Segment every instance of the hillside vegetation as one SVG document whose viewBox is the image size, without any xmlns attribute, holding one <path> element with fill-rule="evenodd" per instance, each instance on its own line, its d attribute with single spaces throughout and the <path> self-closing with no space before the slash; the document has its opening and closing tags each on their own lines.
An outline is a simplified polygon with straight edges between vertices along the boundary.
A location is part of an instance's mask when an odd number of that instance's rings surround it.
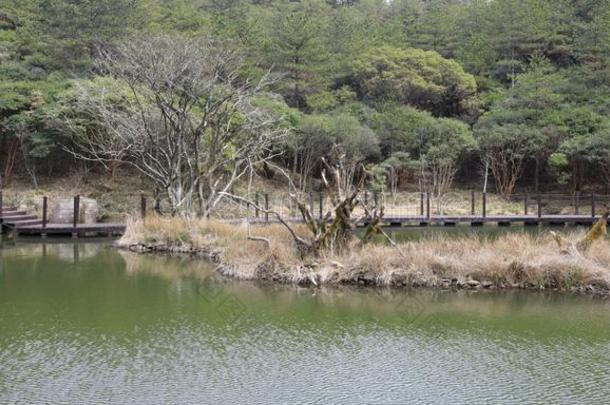
<svg viewBox="0 0 610 405">
<path fill-rule="evenodd" d="M 242 182 L 254 166 L 257 176 L 274 176 L 267 163 L 287 168 L 301 190 L 318 189 L 323 157 L 329 162 L 363 163 L 367 168 L 369 190 L 400 189 L 409 186 L 440 196 L 457 182 L 489 188 L 508 198 L 516 188 L 584 190 L 607 190 L 610 179 L 610 4 L 608 0 L 349 0 L 229 0 L 0 0 L 0 174 L 5 185 L 22 178 L 37 187 L 41 179 L 67 177 L 75 172 L 111 176 L 121 167 L 140 175 L 150 191 L 170 201 L 174 212 L 185 211 L 208 215 L 234 182 Z"/>
</svg>

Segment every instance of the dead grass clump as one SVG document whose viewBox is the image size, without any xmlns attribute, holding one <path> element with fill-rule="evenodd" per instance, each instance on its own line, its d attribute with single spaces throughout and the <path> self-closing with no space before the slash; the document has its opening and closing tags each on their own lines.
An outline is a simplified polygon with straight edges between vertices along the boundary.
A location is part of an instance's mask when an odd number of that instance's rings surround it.
<svg viewBox="0 0 610 405">
<path fill-rule="evenodd" d="M 570 255 L 558 249 L 553 237 L 545 234 L 535 237 L 528 234 L 508 234 L 496 239 L 481 238 L 476 236 L 454 239 L 430 239 L 402 244 L 396 249 L 386 246 L 365 247 L 361 250 L 352 250 L 349 255 L 332 258 L 346 267 L 344 273 L 353 283 L 359 280 L 378 285 L 445 286 L 500 288 L 552 288 L 566 290 L 591 284 L 606 291 L 610 285 L 610 257 L 607 241 L 599 241 L 587 252 L 577 255 Z M 571 240 L 578 240 L 583 236 L 580 232 L 567 236 Z M 334 277 L 329 279 L 343 281 L 345 277 Z"/>
<path fill-rule="evenodd" d="M 188 219 L 176 217 L 149 216 L 144 220 L 128 220 L 125 233 L 117 243 L 118 247 L 149 252 L 178 253 L 197 254 L 201 252 L 213 254 L 222 264 L 219 269 L 226 276 L 242 279 L 274 278 L 273 274 L 287 273 L 289 269 L 299 265 L 296 253 L 291 244 L 292 238 L 286 230 L 279 225 L 253 226 L 250 233 L 270 239 L 271 243 L 269 247 L 264 243 L 248 239 L 248 230 L 245 224 L 232 224 L 215 220 Z M 292 274 L 285 274 L 284 278 L 292 277 Z M 305 231 L 299 228 L 299 232 Z"/>
<path fill-rule="evenodd" d="M 119 246 L 128 247 L 132 245 L 139 244 L 155 245 L 156 246 L 165 245 L 169 247 L 185 247 L 193 245 L 193 231 L 188 221 L 182 218 L 170 218 L 155 216 L 151 216 L 144 221 L 140 220 L 128 219 L 126 225 L 126 230 L 123 236 L 117 243 Z"/>
</svg>

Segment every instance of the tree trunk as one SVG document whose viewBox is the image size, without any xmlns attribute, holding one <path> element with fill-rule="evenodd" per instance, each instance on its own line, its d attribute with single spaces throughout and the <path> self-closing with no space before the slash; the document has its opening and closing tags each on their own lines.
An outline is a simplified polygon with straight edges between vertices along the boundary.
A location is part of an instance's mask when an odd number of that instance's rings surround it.
<svg viewBox="0 0 610 405">
<path fill-rule="evenodd" d="M 483 193 L 486 193 L 487 191 L 488 184 L 489 170 L 489 161 L 490 160 L 486 159 L 485 164 L 484 180 L 483 189 Z"/>
<path fill-rule="evenodd" d="M 537 157 L 535 160 L 535 192 L 538 193 L 539 191 L 539 160 Z"/>
</svg>

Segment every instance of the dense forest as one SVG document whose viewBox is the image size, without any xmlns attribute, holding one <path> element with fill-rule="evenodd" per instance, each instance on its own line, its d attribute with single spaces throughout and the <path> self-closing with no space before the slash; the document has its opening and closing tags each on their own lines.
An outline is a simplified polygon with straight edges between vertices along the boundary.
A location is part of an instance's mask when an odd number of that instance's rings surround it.
<svg viewBox="0 0 610 405">
<path fill-rule="evenodd" d="M 252 151 L 274 157 L 272 161 L 295 174 L 301 188 L 315 187 L 323 162 L 339 154 L 348 161 L 365 163 L 381 187 L 412 187 L 440 194 L 455 186 L 486 187 L 508 197 L 517 188 L 578 191 L 587 188 L 607 191 L 610 183 L 610 0 L 38 0 L 0 0 L 0 174 L 6 183 L 20 177 L 37 185 L 39 178 L 62 176 L 86 164 L 111 175 L 121 163 L 120 152 L 144 161 L 143 169 L 162 185 L 174 180 L 162 177 L 163 165 L 149 156 L 133 155 L 152 141 L 143 140 L 142 145 L 122 139 L 125 133 L 140 130 L 129 117 L 151 113 L 140 104 L 140 96 L 150 101 L 177 133 L 198 116 L 201 124 L 191 130 L 195 157 L 229 139 L 230 148 L 223 147 L 206 160 L 183 161 L 171 170 L 194 170 L 194 178 L 205 177 L 213 188 L 212 174 L 237 177 L 236 160 L 216 158 Z M 186 69 L 225 87 L 209 86 L 195 95 L 166 90 L 171 79 Z M 117 135 L 123 142 L 111 157 L 96 155 L 94 146 L 116 144 Z M 264 133 L 264 141 L 243 141 L 245 131 Z M 132 80 L 135 72 L 149 80 L 147 87 Z M 145 132 L 155 132 L 142 120 Z M 205 68 L 215 61 L 213 74 Z M 176 123 L 171 117 L 188 117 Z M 200 193 L 208 186 L 197 183 Z"/>
</svg>

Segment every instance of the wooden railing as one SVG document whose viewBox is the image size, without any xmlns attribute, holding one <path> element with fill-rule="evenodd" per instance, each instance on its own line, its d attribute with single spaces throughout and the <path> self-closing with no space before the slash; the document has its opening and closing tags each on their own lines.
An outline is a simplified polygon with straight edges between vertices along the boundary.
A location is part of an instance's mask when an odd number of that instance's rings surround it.
<svg viewBox="0 0 610 405">
<path fill-rule="evenodd" d="M 449 216 L 473 217 L 485 219 L 489 216 L 525 216 L 533 218 L 540 218 L 551 215 L 586 216 L 594 217 L 604 211 L 606 203 L 610 203 L 610 195 L 590 193 L 586 194 L 532 193 L 513 194 L 509 199 L 501 199 L 497 196 L 474 191 L 469 192 L 451 193 L 436 197 L 429 193 L 413 192 L 399 194 L 393 197 L 390 193 L 374 192 L 364 192 L 363 199 L 370 204 L 384 204 L 386 217 L 397 218 L 429 218 Z M 271 193 L 259 191 L 251 194 L 249 198 L 253 201 L 253 205 L 228 198 L 223 199 L 215 211 L 214 217 L 239 219 L 248 216 L 269 222 L 271 216 L 256 207 L 262 208 L 266 211 L 273 210 L 286 218 L 300 217 L 297 207 L 286 193 Z M 169 204 L 165 201 L 154 200 L 150 203 L 151 196 L 139 194 L 121 194 L 121 198 L 129 201 L 126 213 L 143 217 L 152 209 L 163 214 L 170 214 Z M 312 213 L 320 219 L 330 207 L 329 197 L 323 192 L 306 193 L 303 199 L 308 205 Z M 49 224 L 49 210 L 54 202 L 47 196 L 42 196 L 40 203 L 36 203 L 36 215 L 41 219 L 43 228 Z M 81 197 L 77 194 L 74 198 L 73 224 L 75 228 L 79 221 Z M 0 188 L 0 219 L 4 205 L 8 203 L 6 191 Z M 14 201 L 20 201 L 12 195 Z M 19 202 L 11 204 L 19 206 Z"/>
</svg>

